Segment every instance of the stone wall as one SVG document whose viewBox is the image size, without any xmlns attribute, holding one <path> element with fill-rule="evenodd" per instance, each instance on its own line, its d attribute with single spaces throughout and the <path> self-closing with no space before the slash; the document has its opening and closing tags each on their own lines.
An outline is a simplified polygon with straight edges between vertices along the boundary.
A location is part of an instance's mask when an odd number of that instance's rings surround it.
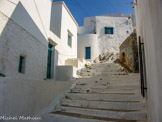
<svg viewBox="0 0 162 122">
<path fill-rule="evenodd" d="M 136 33 L 135 31 L 121 44 L 120 49 L 120 62 L 123 64 L 133 72 L 139 72 L 139 66 L 138 59 L 138 55 L 137 40 Z"/>
</svg>

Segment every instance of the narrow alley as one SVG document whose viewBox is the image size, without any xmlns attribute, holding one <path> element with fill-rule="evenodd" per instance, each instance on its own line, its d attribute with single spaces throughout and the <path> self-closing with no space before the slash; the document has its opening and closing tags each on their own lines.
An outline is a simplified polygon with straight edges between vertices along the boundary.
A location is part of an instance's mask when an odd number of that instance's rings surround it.
<svg viewBox="0 0 162 122">
<path fill-rule="evenodd" d="M 0 0 L 0 122 L 93 122 L 162 122 L 162 42 L 162 0 Z"/>
<path fill-rule="evenodd" d="M 117 64 L 113 63 L 104 63 L 100 64 L 93 64 L 87 69 L 82 72 L 79 78 L 74 81 L 74 87 L 61 99 L 60 104 L 55 107 L 54 110 L 47 114 L 43 115 L 43 121 L 54 122 L 97 122 L 112 121 L 123 122 L 132 121 L 130 122 L 137 121 L 146 121 L 147 115 L 145 105 L 145 99 L 142 97 L 140 89 L 140 77 L 138 73 L 128 73 L 124 72 L 122 67 Z"/>
</svg>

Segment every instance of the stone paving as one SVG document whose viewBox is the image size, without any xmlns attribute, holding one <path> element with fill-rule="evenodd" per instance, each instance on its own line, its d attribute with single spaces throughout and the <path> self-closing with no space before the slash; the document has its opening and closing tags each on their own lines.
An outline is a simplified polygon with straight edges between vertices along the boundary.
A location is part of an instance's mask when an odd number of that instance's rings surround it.
<svg viewBox="0 0 162 122">
<path fill-rule="evenodd" d="M 105 63 L 101 64 L 92 64 L 88 70 L 84 70 L 81 74 L 80 78 L 74 80 L 74 87 L 60 100 L 60 104 L 55 107 L 54 110 L 47 114 L 42 117 L 44 122 L 108 122 L 142 122 L 147 120 L 147 115 L 145 105 L 145 100 L 142 96 L 140 92 L 140 78 L 138 73 L 133 73 L 129 74 L 125 72 L 123 72 L 118 64 L 110 63 Z"/>
</svg>

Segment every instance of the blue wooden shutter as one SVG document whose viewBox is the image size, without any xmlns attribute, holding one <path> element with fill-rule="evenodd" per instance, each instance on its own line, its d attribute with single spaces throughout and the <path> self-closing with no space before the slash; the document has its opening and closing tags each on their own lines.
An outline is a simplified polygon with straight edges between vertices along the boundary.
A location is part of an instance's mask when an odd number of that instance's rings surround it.
<svg viewBox="0 0 162 122">
<path fill-rule="evenodd" d="M 86 59 L 91 59 L 91 47 L 86 47 Z"/>
<path fill-rule="evenodd" d="M 114 34 L 114 28 L 112 26 L 111 30 L 111 34 Z"/>
</svg>

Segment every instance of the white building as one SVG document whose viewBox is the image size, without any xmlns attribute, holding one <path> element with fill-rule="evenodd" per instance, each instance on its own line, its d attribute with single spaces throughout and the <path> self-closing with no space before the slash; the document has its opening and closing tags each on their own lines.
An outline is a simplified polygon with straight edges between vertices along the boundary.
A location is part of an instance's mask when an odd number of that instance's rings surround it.
<svg viewBox="0 0 162 122">
<path fill-rule="evenodd" d="M 6 0 L 0 0 L 0 73 L 5 75 L 7 77 L 17 78 L 40 79 L 54 79 L 60 76 L 60 72 L 60 68 L 55 66 L 65 65 L 65 61 L 70 58 L 77 58 L 77 27 L 78 27 L 77 23 L 64 3 L 60 2 L 52 3 L 51 0 Z M 62 67 L 61 69 L 73 69 L 67 66 L 68 67 Z M 71 75 L 70 73 L 66 75 Z M 70 72 L 73 73 L 73 71 Z"/>
<path fill-rule="evenodd" d="M 84 26 L 78 28 L 78 57 L 81 58 L 90 59 L 91 61 L 93 60 L 101 54 L 107 52 L 119 52 L 119 48 L 122 43 L 130 34 L 133 30 L 132 21 L 131 17 L 125 16 L 119 15 L 121 14 L 118 14 L 114 15 L 107 15 L 92 17 L 88 17 L 84 19 Z"/>
<path fill-rule="evenodd" d="M 148 102 L 148 116 L 149 122 L 162 122 L 162 71 L 162 22 L 162 0 L 134 0 L 134 4 L 136 21 L 137 28 L 138 44 L 140 40 L 141 42 L 141 54 L 142 64 L 140 68 L 142 69 L 143 67 L 143 77 L 145 82 L 144 87 L 147 88 L 147 95 L 146 99 Z"/>
<path fill-rule="evenodd" d="M 70 79 L 73 78 L 74 70 L 73 66 L 68 66 L 72 64 L 77 68 L 80 63 L 77 59 L 77 28 L 78 26 L 75 20 L 66 6 L 63 2 L 52 3 L 52 0 L 0 0 L 0 85 L 0 114 L 6 116 L 20 116 L 25 115 L 32 116 L 38 113 L 43 108 L 51 104 L 54 99 L 63 92 L 68 89 L 71 85 Z M 46 79 L 57 79 L 55 80 L 44 80 Z M 6 77 L 1 77 L 3 73 Z M 59 81 L 57 80 L 67 80 L 65 81 Z"/>
</svg>

